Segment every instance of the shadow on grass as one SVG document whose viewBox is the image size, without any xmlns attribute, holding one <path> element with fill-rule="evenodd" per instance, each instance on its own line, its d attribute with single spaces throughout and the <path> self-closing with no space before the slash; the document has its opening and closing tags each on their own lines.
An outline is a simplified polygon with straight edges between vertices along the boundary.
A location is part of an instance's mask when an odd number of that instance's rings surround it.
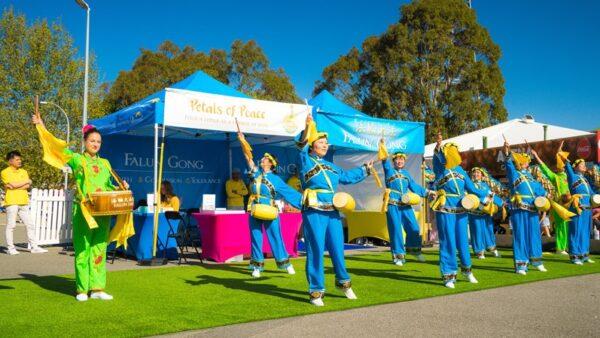
<svg viewBox="0 0 600 338">
<path fill-rule="evenodd" d="M 409 270 L 411 271 L 403 270 L 389 270 L 391 271 L 383 270 L 377 270 L 358 268 L 348 268 L 348 272 L 355 275 L 360 276 L 379 278 L 384 278 L 399 281 L 399 280 L 403 281 L 426 284 L 430 284 L 438 286 L 441 285 L 441 278 L 429 277 L 427 276 L 406 274 L 406 272 L 421 272 L 417 270 Z"/>
<path fill-rule="evenodd" d="M 75 295 L 75 280 L 71 278 L 59 276 L 39 276 L 32 274 L 23 273 L 19 275 L 24 279 L 29 281 L 46 290 L 71 296 Z"/>
<path fill-rule="evenodd" d="M 2 285 L 0 285 L 0 290 L 7 290 L 14 289 L 14 287 Z"/>
<path fill-rule="evenodd" d="M 273 284 L 265 284 L 261 283 L 262 278 L 258 279 L 249 279 L 247 280 L 235 278 L 224 278 L 208 275 L 197 275 L 198 280 L 191 280 L 185 279 L 186 283 L 193 286 L 197 286 L 211 284 L 221 285 L 229 289 L 236 290 L 246 291 L 263 295 L 267 295 L 296 301 L 304 303 L 307 303 L 308 297 L 308 293 L 292 289 L 282 288 Z"/>
</svg>

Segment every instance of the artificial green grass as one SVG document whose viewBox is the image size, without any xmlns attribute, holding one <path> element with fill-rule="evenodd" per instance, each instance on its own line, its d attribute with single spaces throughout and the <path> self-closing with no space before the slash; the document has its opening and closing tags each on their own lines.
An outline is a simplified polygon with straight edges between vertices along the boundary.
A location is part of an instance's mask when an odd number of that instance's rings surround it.
<svg viewBox="0 0 600 338">
<path fill-rule="evenodd" d="M 72 276 L 27 277 L 23 279 L 0 280 L 0 333 L 10 336 L 142 336 L 308 314 L 437 296 L 517 284 L 541 280 L 600 272 L 600 263 L 577 266 L 570 264 L 566 256 L 552 255 L 544 256 L 544 263 L 550 272 L 544 273 L 531 269 L 526 277 L 513 273 L 512 252 L 505 251 L 502 258 L 488 258 L 484 260 L 473 260 L 473 270 L 480 284 L 471 284 L 460 278 L 454 290 L 443 288 L 439 276 L 437 252 L 425 252 L 428 262 L 420 263 L 410 259 L 404 267 L 391 265 L 389 253 L 367 254 L 345 257 L 358 300 L 347 300 L 340 291 L 334 289 L 333 273 L 327 257 L 325 307 L 317 308 L 308 303 L 307 284 L 304 272 L 304 259 L 293 260 L 298 274 L 291 276 L 276 270 L 272 260 L 268 260 L 262 278 L 251 279 L 245 264 L 190 266 L 112 272 L 108 273 L 108 292 L 114 295 L 114 301 L 90 300 L 82 303 L 76 302 L 73 295 L 74 283 Z"/>
</svg>

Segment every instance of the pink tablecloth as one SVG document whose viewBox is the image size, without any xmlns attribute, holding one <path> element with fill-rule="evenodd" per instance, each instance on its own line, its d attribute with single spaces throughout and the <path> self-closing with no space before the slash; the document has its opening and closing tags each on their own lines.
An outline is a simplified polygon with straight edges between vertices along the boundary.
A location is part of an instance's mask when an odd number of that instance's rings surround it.
<svg viewBox="0 0 600 338">
<path fill-rule="evenodd" d="M 238 255 L 251 255 L 251 250 L 249 220 L 249 216 L 247 213 L 241 214 L 217 214 L 209 212 L 201 212 L 192 214 L 197 221 L 199 230 L 202 238 L 202 252 L 203 258 L 207 258 L 220 263 L 224 262 L 228 259 Z M 301 213 L 283 213 L 279 215 L 281 223 L 281 230 L 284 243 L 289 255 L 294 257 L 298 257 L 297 244 L 297 237 L 302 220 Z M 263 229 L 263 252 L 267 253 L 271 253 L 271 249 Z"/>
</svg>

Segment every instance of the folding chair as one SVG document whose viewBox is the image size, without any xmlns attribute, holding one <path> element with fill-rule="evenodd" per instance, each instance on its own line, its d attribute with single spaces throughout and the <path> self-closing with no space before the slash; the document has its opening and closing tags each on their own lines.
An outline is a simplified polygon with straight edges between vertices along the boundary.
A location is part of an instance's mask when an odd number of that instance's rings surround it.
<svg viewBox="0 0 600 338">
<path fill-rule="evenodd" d="M 186 220 L 187 222 L 186 227 L 187 237 L 189 245 L 194 247 L 197 252 L 201 245 L 201 235 L 198 228 L 196 224 L 193 224 L 192 219 L 192 213 L 199 213 L 199 208 L 190 208 L 185 211 L 186 215 Z"/>
<path fill-rule="evenodd" d="M 179 251 L 178 253 L 179 257 L 178 263 L 180 265 L 182 258 L 186 264 L 188 259 L 184 256 L 183 249 L 189 237 L 187 232 L 188 224 L 179 212 L 173 211 L 165 211 L 165 217 L 169 226 L 168 238 L 175 238 Z M 174 228 L 171 222 L 176 220 L 180 222 L 177 227 L 177 232 L 175 232 Z M 201 263 L 203 263 L 203 261 L 198 250 L 196 246 L 193 246 L 200 259 Z"/>
</svg>

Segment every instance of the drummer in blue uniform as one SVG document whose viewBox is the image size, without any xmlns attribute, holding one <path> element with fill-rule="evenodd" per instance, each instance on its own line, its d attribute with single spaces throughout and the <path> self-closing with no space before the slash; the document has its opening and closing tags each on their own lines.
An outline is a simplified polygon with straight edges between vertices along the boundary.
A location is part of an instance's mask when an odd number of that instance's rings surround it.
<svg viewBox="0 0 600 338">
<path fill-rule="evenodd" d="M 299 137 L 299 144 L 300 148 L 298 168 L 303 190 L 303 227 L 307 255 L 306 262 L 306 273 L 309 286 L 310 302 L 316 306 L 324 306 L 323 299 L 325 291 L 324 272 L 324 251 L 326 246 L 332 261 L 336 287 L 342 290 L 348 299 L 357 299 L 353 291 L 350 277 L 346 269 L 344 257 L 344 238 L 340 212 L 334 208 L 333 199 L 339 184 L 354 184 L 363 180 L 371 173 L 373 161 L 353 169 L 345 170 L 324 159 L 329 147 L 327 134 L 317 131 L 315 123 L 309 113 L 306 120 L 306 127 Z"/>
<path fill-rule="evenodd" d="M 379 151 L 378 156 L 381 161 L 384 170 L 386 190 L 384 196 L 384 200 L 381 211 L 386 212 L 387 220 L 387 224 L 391 246 L 392 258 L 395 265 L 402 266 L 405 262 L 405 256 L 407 252 L 415 255 L 418 261 L 424 262 L 425 258 L 421 252 L 422 244 L 422 239 L 420 235 L 420 229 L 411 204 L 403 203 L 402 196 L 409 193 L 413 193 L 421 197 L 425 197 L 429 195 L 436 195 L 431 191 L 424 188 L 415 182 L 408 171 L 404 169 L 405 163 L 407 158 L 405 153 L 397 152 L 392 155 L 392 161 L 389 160 L 389 154 L 385 145 L 385 141 L 382 137 L 379 144 Z M 403 228 L 406 233 L 406 245 L 405 247 L 403 236 Z"/>
<path fill-rule="evenodd" d="M 468 239 L 468 217 L 465 210 L 461 205 L 461 199 L 468 193 L 474 194 L 479 198 L 491 198 L 487 192 L 476 188 L 468 175 L 460 165 L 462 161 L 457 145 L 453 143 L 447 143 L 442 146 L 442 136 L 438 133 L 436 146 L 433 157 L 433 168 L 436 178 L 435 184 L 437 188 L 437 198 L 432 204 L 432 209 L 435 211 L 440 243 L 440 269 L 445 287 L 455 288 L 458 267 L 456 257 L 457 249 L 461 265 L 461 273 L 472 283 L 478 283 L 471 270 L 471 262 Z"/>
<path fill-rule="evenodd" d="M 480 200 L 480 206 L 477 208 L 468 212 L 470 236 L 471 236 L 471 244 L 474 252 L 478 259 L 485 259 L 485 251 L 491 252 L 496 257 L 500 257 L 496 248 L 495 237 L 493 228 L 494 224 L 492 216 L 497 212 L 502 210 L 503 202 L 501 198 L 494 194 L 492 202 L 491 200 L 486 206 L 483 201 L 488 198 L 487 196 Z M 488 195 L 492 193 L 492 189 L 489 183 L 490 179 L 485 168 L 475 167 L 471 169 L 471 178 L 476 188 L 488 192 Z"/>
<path fill-rule="evenodd" d="M 260 161 L 260 166 L 258 169 L 253 161 L 251 149 L 242 133 L 238 131 L 238 137 L 242 145 L 242 149 L 250 170 L 251 179 L 250 188 L 250 197 L 248 203 L 248 209 L 251 213 L 249 220 L 251 235 L 251 259 L 249 267 L 252 271 L 252 277 L 259 278 L 264 268 L 264 257 L 262 249 L 263 239 L 263 226 L 278 268 L 285 270 L 291 275 L 295 274 L 294 266 L 290 263 L 288 252 L 283 242 L 278 211 L 274 203 L 276 198 L 281 197 L 298 210 L 301 206 L 301 194 L 289 186 L 275 173 L 278 163 L 276 157 L 268 153 L 264 154 Z M 262 208 L 256 208 L 262 204 Z M 270 211 L 262 214 L 265 210 Z"/>
<path fill-rule="evenodd" d="M 571 197 L 569 204 L 569 210 L 575 213 L 568 228 L 568 249 L 571 262 L 578 265 L 583 265 L 584 262 L 595 263 L 589 256 L 590 244 L 590 237 L 592 221 L 592 197 L 595 192 L 592 186 L 585 176 L 586 172 L 586 162 L 582 159 L 577 159 L 572 165 L 566 156 L 562 158 L 567 162 L 565 166 Z"/>
<path fill-rule="evenodd" d="M 510 216 L 513 234 L 513 244 L 515 271 L 519 274 L 526 275 L 529 263 L 540 271 L 545 272 L 547 271 L 542 262 L 542 245 L 538 211 L 534 203 L 536 197 L 545 197 L 547 193 L 540 183 L 534 179 L 528 169 L 531 159 L 526 153 L 521 153 L 511 152 L 509 144 L 505 141 L 504 146 L 505 164 L 508 181 L 511 193 L 511 202 L 512 206 Z"/>
</svg>

